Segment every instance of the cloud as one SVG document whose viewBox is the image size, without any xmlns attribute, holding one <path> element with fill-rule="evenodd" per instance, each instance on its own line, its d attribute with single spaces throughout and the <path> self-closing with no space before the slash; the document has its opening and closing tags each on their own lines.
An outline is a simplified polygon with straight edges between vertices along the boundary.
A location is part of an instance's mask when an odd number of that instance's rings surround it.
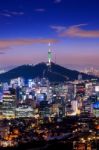
<svg viewBox="0 0 99 150">
<path fill-rule="evenodd" d="M 15 40 L 0 40 L 0 51 L 5 50 L 7 50 L 14 46 L 22 46 L 36 44 L 45 44 L 50 43 L 48 42 L 55 43 L 59 41 L 55 39 L 17 39 Z"/>
<path fill-rule="evenodd" d="M 20 11 L 11 11 L 7 10 L 3 10 L 1 11 L 0 12 L 0 16 L 9 17 L 17 16 L 21 16 L 24 15 L 24 12 Z"/>
<path fill-rule="evenodd" d="M 1 55 L 5 54 L 6 53 L 1 51 L 0 54 Z"/>
<path fill-rule="evenodd" d="M 58 4 L 56 3 L 61 3 L 62 0 L 54 0 L 54 3 Z"/>
<path fill-rule="evenodd" d="M 60 35 L 64 37 L 66 36 L 75 37 L 88 38 L 99 38 L 99 30 L 86 30 L 81 28 L 82 26 L 86 26 L 86 24 L 81 24 L 77 25 L 71 26 L 62 32 L 61 33 Z"/>
<path fill-rule="evenodd" d="M 6 46 L 0 45 L 0 53 L 4 52 L 5 51 L 9 50 L 10 47 L 8 47 L 5 45 Z"/>
<path fill-rule="evenodd" d="M 65 30 L 67 28 L 64 26 L 52 26 L 54 25 L 50 26 L 50 28 L 54 29 L 55 31 L 59 33 L 60 32 Z"/>
<path fill-rule="evenodd" d="M 88 38 L 99 38 L 99 30 L 94 30 L 82 29 L 81 27 L 88 25 L 86 24 L 77 24 L 79 25 L 74 25 L 67 28 L 61 27 L 62 28 L 59 28 L 63 30 L 60 30 L 59 34 L 59 36 L 64 37 L 73 37 Z M 57 28 L 58 32 L 59 30 L 58 30 L 59 26 L 55 26 L 57 27 L 52 28 L 56 30 Z"/>
<path fill-rule="evenodd" d="M 19 16 L 24 15 L 24 12 L 18 11 L 20 12 L 14 11 L 12 11 L 11 14 L 15 16 Z"/>
<path fill-rule="evenodd" d="M 43 8 L 38 8 L 33 11 L 40 12 L 45 12 L 45 9 Z"/>
<path fill-rule="evenodd" d="M 12 15 L 8 13 L 0 13 L 0 16 L 8 17 L 12 17 Z"/>
</svg>

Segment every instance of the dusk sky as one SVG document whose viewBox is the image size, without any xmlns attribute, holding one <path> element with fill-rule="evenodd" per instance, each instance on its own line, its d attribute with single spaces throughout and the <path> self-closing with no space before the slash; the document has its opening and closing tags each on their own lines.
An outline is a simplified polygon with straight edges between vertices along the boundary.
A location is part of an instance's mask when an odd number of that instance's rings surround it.
<svg viewBox="0 0 99 150">
<path fill-rule="evenodd" d="M 98 66 L 99 60 L 99 0 L 0 0 L 0 65 L 19 65 L 24 64 L 31 63 L 35 64 L 40 62 L 47 61 L 48 43 L 51 42 L 52 52 L 52 60 L 61 65 L 65 66 L 69 64 L 74 65 L 83 66 L 94 65 Z"/>
</svg>

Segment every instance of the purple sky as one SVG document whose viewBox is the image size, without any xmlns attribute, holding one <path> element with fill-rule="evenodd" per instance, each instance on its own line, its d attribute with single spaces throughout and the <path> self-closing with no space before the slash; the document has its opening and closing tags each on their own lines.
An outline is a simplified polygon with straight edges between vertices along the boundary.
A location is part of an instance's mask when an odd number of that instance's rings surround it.
<svg viewBox="0 0 99 150">
<path fill-rule="evenodd" d="M 47 61 L 48 43 L 51 42 L 52 52 L 52 60 L 64 66 L 68 66 L 68 64 L 72 66 L 87 66 L 91 65 L 94 66 L 98 66 L 99 60 L 99 4 L 98 0 L 90 0 L 90 2 L 85 0 L 27 0 L 0 0 L 0 64 L 9 66 L 10 65 L 18 65 L 30 63 L 35 64 L 43 61 Z"/>
</svg>

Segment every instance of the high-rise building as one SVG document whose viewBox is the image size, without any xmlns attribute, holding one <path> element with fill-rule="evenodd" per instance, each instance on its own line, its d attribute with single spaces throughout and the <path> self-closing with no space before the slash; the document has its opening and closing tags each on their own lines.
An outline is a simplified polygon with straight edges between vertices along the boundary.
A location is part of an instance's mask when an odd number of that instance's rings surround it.
<svg viewBox="0 0 99 150">
<path fill-rule="evenodd" d="M 10 118 L 10 117 L 13 118 L 15 117 L 15 100 L 13 96 L 11 95 L 9 91 L 7 91 L 3 94 L 3 98 L 2 109 L 2 113 L 3 117 Z"/>
<path fill-rule="evenodd" d="M 78 76 L 78 80 L 81 81 L 82 81 L 82 76 L 81 72 Z"/>
<path fill-rule="evenodd" d="M 72 109 L 75 114 L 75 116 L 78 112 L 78 105 L 77 100 L 72 100 L 71 103 Z"/>
<path fill-rule="evenodd" d="M 33 117 L 33 108 L 31 106 L 25 105 L 20 105 L 20 106 L 16 108 L 16 118 L 20 118 L 23 117 L 21 118 L 28 117 Z"/>
<path fill-rule="evenodd" d="M 76 96 L 81 96 L 81 97 L 85 95 L 85 83 L 78 83 L 80 84 L 76 84 Z"/>
</svg>

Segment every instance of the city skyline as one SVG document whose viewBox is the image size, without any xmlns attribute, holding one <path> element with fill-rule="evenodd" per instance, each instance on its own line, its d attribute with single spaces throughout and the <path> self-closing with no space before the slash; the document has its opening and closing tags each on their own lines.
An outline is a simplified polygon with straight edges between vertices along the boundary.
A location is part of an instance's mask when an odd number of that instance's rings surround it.
<svg viewBox="0 0 99 150">
<path fill-rule="evenodd" d="M 38 63 L 43 61 L 47 61 L 48 43 L 51 42 L 52 54 L 53 55 L 52 60 L 53 61 L 64 66 L 68 64 L 72 65 L 87 66 L 94 65 L 92 66 L 97 66 L 99 61 L 99 42 L 98 44 L 99 36 L 99 12 L 98 8 L 99 4 L 98 0 L 85 1 L 85 0 L 39 0 L 10 0 L 9 2 L 6 0 L 1 0 L 0 3 L 0 64 L 5 65 L 18 65 L 30 63 Z"/>
</svg>

